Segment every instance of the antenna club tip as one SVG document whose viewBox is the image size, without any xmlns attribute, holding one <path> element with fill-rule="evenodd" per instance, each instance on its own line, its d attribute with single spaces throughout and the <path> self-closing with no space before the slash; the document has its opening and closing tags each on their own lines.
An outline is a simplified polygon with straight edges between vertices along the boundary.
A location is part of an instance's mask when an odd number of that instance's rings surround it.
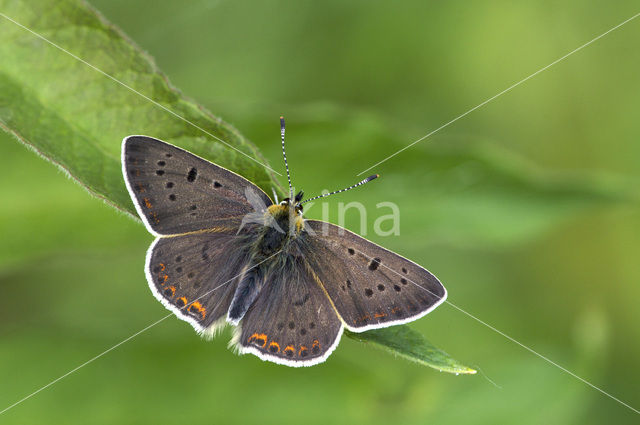
<svg viewBox="0 0 640 425">
<path fill-rule="evenodd" d="M 381 176 L 379 174 L 375 174 L 375 175 L 370 176 L 365 180 L 368 182 L 373 180 Z"/>
<path fill-rule="evenodd" d="M 280 116 L 279 118 L 280 120 L 284 120 L 284 116 Z"/>
</svg>

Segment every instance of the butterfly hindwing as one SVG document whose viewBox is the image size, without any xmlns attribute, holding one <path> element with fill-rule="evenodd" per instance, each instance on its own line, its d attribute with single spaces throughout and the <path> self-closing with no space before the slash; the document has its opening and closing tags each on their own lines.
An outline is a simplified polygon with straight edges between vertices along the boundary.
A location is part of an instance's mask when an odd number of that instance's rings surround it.
<svg viewBox="0 0 640 425">
<path fill-rule="evenodd" d="M 240 176 L 175 146 L 147 136 L 129 136 L 123 140 L 122 154 L 123 172 L 128 189 L 138 212 L 150 231 L 157 235 L 168 235 L 184 233 L 223 225 L 230 220 L 241 218 L 255 209 L 247 199 L 247 189 L 256 195 L 261 204 L 268 206 L 272 204 L 270 198 L 257 186 Z"/>
<path fill-rule="evenodd" d="M 241 238 L 232 233 L 220 231 L 214 228 L 209 231 L 156 239 L 149 249 L 146 267 L 148 282 L 155 296 L 180 318 L 190 323 L 200 333 L 211 333 L 215 330 L 218 320 L 224 321 L 237 285 L 237 278 L 249 260 Z"/>
<path fill-rule="evenodd" d="M 304 224 L 310 231 L 306 231 L 299 240 L 301 248 L 310 266 L 316 274 L 348 329 L 357 332 L 403 323 L 419 318 L 432 310 L 446 299 L 446 290 L 435 276 L 422 267 L 347 230 L 329 223 L 307 219 Z"/>
<path fill-rule="evenodd" d="M 251 352 L 264 360 L 291 366 L 309 366 L 324 361 L 337 346 L 343 330 L 342 324 L 322 288 L 309 272 L 303 258 L 290 256 L 276 269 L 267 272 L 265 284 L 256 300 L 241 321 L 234 338 L 234 343 L 241 353 Z"/>
</svg>

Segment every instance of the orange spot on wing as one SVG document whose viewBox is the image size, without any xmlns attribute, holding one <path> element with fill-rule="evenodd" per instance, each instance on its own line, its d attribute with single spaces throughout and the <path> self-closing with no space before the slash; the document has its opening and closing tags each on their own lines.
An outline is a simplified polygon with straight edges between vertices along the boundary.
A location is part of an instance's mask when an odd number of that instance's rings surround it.
<svg viewBox="0 0 640 425">
<path fill-rule="evenodd" d="M 143 185 L 142 184 L 138 184 L 138 186 L 137 186 L 140 193 L 144 193 L 145 191 L 145 189 Z"/>
<path fill-rule="evenodd" d="M 277 350 L 274 352 L 278 352 L 280 351 L 280 347 L 278 343 L 274 341 L 272 341 L 269 345 L 269 349 L 271 352 L 271 347 L 276 347 Z"/>
<path fill-rule="evenodd" d="M 159 265 L 161 269 L 161 271 L 164 271 L 165 269 L 166 268 L 164 263 L 159 263 Z"/>
<path fill-rule="evenodd" d="M 175 286 L 170 286 L 165 289 L 165 295 L 173 297 L 175 294 L 176 290 Z M 170 292 L 170 296 L 169 294 L 168 292 Z"/>
<path fill-rule="evenodd" d="M 206 315 L 206 311 L 205 307 L 203 307 L 201 303 L 197 301 L 195 301 L 189 306 L 188 311 L 192 313 L 197 312 L 201 317 L 204 321 L 204 319 Z"/>
<path fill-rule="evenodd" d="M 169 276 L 165 274 L 163 277 L 163 280 L 162 285 L 165 285 L 167 280 L 168 280 Z"/>
<path fill-rule="evenodd" d="M 145 206 L 149 209 L 153 208 L 152 207 L 152 205 L 149 199 L 145 197 L 144 199 L 143 197 L 143 200 L 145 204 Z"/>
<path fill-rule="evenodd" d="M 295 350 L 294 346 L 290 345 L 288 345 L 288 347 L 287 345 L 283 351 L 286 352 L 295 352 Z"/>
<path fill-rule="evenodd" d="M 187 304 L 187 300 L 185 296 L 178 298 L 176 302 L 176 306 L 177 305 L 179 301 L 180 302 L 183 304 L 178 306 L 181 307 L 182 307 L 186 305 Z"/>
<path fill-rule="evenodd" d="M 262 333 L 261 334 L 255 333 L 248 338 L 248 342 L 251 343 L 256 342 L 256 343 L 264 348 L 266 346 L 267 340 L 267 335 Z"/>
<path fill-rule="evenodd" d="M 307 347 L 305 346 L 300 346 L 299 355 L 303 354 L 302 353 L 302 352 L 307 351 L 308 351 Z"/>
<path fill-rule="evenodd" d="M 374 318 L 380 318 L 385 317 L 388 315 L 385 313 L 375 313 L 374 316 Z"/>
</svg>

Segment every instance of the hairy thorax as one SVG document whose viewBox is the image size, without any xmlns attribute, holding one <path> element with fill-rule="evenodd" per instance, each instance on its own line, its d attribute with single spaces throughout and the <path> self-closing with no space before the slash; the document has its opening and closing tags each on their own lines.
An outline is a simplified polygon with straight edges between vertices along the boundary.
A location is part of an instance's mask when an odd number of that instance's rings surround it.
<svg viewBox="0 0 640 425">
<path fill-rule="evenodd" d="M 271 205 L 265 213 L 264 225 L 257 243 L 258 254 L 268 256 L 287 248 L 288 244 L 299 235 L 303 228 L 304 221 L 300 213 L 288 205 Z"/>
</svg>

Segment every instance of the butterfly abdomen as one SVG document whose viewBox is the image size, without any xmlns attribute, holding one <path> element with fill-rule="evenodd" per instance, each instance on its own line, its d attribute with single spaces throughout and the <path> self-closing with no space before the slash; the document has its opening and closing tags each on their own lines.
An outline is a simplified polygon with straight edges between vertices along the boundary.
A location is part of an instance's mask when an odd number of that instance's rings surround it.
<svg viewBox="0 0 640 425">
<path fill-rule="evenodd" d="M 239 283 L 228 311 L 228 321 L 236 325 L 242 318 L 256 299 L 262 288 L 264 280 L 261 267 L 253 267 L 245 272 L 240 279 Z"/>
</svg>

